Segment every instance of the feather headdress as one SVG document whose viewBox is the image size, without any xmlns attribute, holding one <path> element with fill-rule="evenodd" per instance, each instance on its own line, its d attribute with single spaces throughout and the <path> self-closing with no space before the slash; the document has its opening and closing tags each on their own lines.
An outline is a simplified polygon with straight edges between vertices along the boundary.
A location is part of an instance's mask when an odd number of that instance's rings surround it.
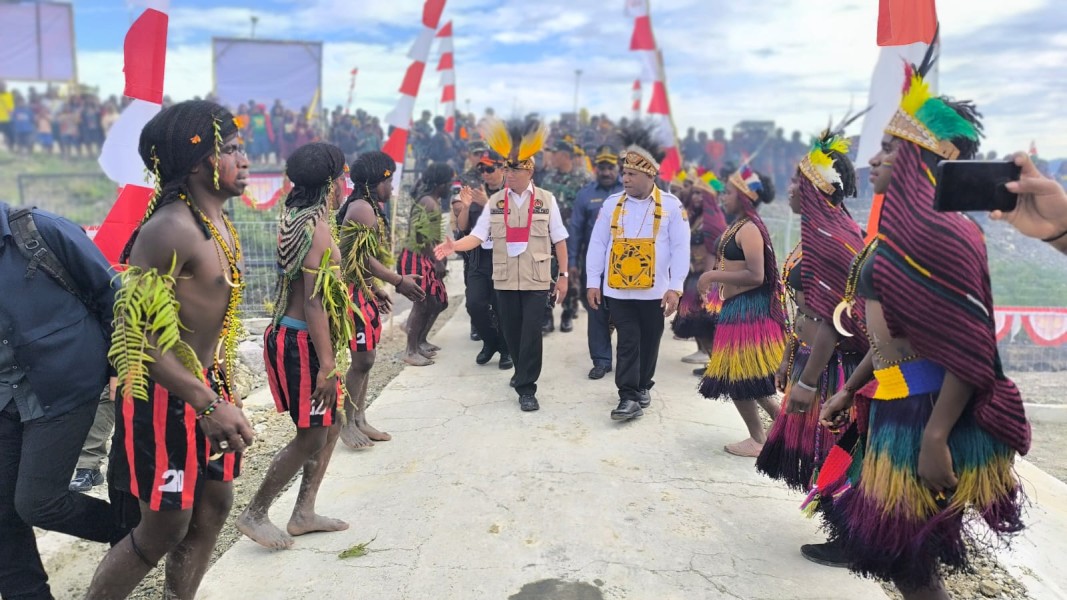
<svg viewBox="0 0 1067 600">
<path fill-rule="evenodd" d="M 705 193 L 715 196 L 725 188 L 722 181 L 718 179 L 714 172 L 702 169 L 696 169 L 691 176 L 694 188 Z"/>
<path fill-rule="evenodd" d="M 925 77 L 936 61 L 939 32 L 935 36 L 921 65 L 917 67 L 911 64 L 905 64 L 903 94 L 900 105 L 886 129 L 886 133 L 912 142 L 945 159 L 954 160 L 960 156 L 959 144 L 964 141 L 977 142 L 981 135 L 980 125 L 963 117 L 947 98 L 933 96 Z M 973 106 L 963 102 L 962 108 L 973 114 Z"/>
<path fill-rule="evenodd" d="M 481 133 L 486 142 L 492 150 L 502 155 L 508 168 L 534 170 L 534 156 L 543 149 L 547 133 L 543 124 L 534 120 L 525 121 L 515 120 L 506 123 L 497 119 L 492 119 L 486 124 Z"/>
<path fill-rule="evenodd" d="M 868 112 L 871 107 L 868 108 L 855 115 L 847 114 L 840 124 L 828 127 L 817 137 L 812 139 L 812 145 L 808 153 L 803 157 L 798 166 L 800 170 L 812 183 L 816 188 L 828 195 L 834 195 L 835 189 L 843 185 L 842 178 L 835 166 L 834 154 L 841 156 L 847 155 L 850 147 L 849 141 L 844 135 L 845 128 L 854 121 Z"/>
<path fill-rule="evenodd" d="M 638 121 L 634 121 L 623 129 L 619 133 L 625 149 L 620 156 L 621 168 L 625 169 L 629 168 L 646 174 L 654 178 L 659 174 L 660 164 L 665 155 L 659 143 L 655 141 L 652 128 Z"/>
</svg>

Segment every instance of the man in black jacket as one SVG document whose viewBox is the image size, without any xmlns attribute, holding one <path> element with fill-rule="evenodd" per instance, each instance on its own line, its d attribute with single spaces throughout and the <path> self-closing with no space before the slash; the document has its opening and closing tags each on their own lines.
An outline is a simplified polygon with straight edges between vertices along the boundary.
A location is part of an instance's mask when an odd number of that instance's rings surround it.
<svg viewBox="0 0 1067 600">
<path fill-rule="evenodd" d="M 0 201 L 0 335 L 0 598 L 52 598 L 31 527 L 35 526 L 102 543 L 113 543 L 122 538 L 108 502 L 67 490 L 83 443 L 92 425 L 101 392 L 108 380 L 108 351 L 114 299 L 112 272 L 105 258 L 78 226 L 51 213 L 33 210 L 31 223 L 40 234 L 37 240 L 22 235 L 23 248 L 18 247 L 9 219 L 10 207 Z M 33 264 L 22 252 L 28 246 L 31 252 L 51 253 L 69 277 L 70 290 L 44 270 L 38 253 Z"/>
</svg>

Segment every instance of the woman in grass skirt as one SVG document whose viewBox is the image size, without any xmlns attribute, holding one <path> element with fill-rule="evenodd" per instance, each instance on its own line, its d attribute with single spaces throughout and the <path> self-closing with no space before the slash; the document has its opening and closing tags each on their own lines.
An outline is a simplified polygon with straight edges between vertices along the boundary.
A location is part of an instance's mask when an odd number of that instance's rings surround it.
<svg viewBox="0 0 1067 600">
<path fill-rule="evenodd" d="M 714 284 L 718 284 L 723 303 L 716 322 L 709 363 L 699 388 L 701 394 L 708 398 L 728 397 L 733 401 L 748 428 L 750 437 L 740 442 L 727 445 L 724 449 L 730 454 L 746 457 L 757 457 L 767 437 L 758 413 L 761 407 L 774 419 L 778 414 L 774 376 L 783 355 L 785 321 L 782 288 L 770 236 L 757 211 L 757 205 L 774 200 L 774 190 L 770 179 L 746 167 L 730 176 L 723 198 L 723 210 L 736 219 L 731 227 L 722 235 L 718 250 L 718 267 L 705 273 L 698 282 L 701 293 L 706 293 Z"/>
<path fill-rule="evenodd" d="M 970 159 L 977 153 L 981 127 L 973 104 L 931 96 L 923 77 L 933 62 L 928 57 L 920 68 L 908 67 L 901 105 L 886 130 L 881 152 L 870 161 L 875 188 L 886 193 L 876 242 L 857 259 L 845 298 L 848 303 L 854 294 L 866 299 L 866 324 L 872 348 L 845 388 L 827 403 L 820 416 L 825 424 L 838 423 L 854 397 L 870 403 L 865 442 L 859 468 L 839 469 L 842 479 L 818 492 L 835 494 L 832 533 L 844 541 L 853 572 L 895 583 L 907 600 L 948 598 L 939 574 L 969 569 L 967 522 L 980 517 L 994 534 L 1005 535 L 1021 531 L 1022 491 L 1013 470 L 1014 459 L 1029 449 L 1030 431 L 1018 390 L 1003 374 L 997 350 L 988 263 L 982 231 L 966 215 L 933 211 L 936 164 L 943 159 Z"/>
</svg>

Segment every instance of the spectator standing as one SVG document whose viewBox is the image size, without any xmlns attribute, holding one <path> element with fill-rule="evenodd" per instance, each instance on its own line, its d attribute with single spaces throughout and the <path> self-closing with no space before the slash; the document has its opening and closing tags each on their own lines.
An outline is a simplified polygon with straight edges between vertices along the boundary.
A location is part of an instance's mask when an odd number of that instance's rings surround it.
<svg viewBox="0 0 1067 600">
<path fill-rule="evenodd" d="M 4 82 L 0 82 L 0 136 L 4 137 L 4 142 L 7 146 L 9 151 L 14 151 L 15 147 L 15 141 L 12 123 L 12 114 L 15 108 L 13 92 L 8 91 Z"/>
</svg>

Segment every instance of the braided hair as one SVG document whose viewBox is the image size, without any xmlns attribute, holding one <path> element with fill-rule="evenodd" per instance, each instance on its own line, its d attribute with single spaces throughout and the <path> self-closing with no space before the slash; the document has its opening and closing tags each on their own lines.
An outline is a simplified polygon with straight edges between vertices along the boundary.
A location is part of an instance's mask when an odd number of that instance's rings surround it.
<svg viewBox="0 0 1067 600">
<path fill-rule="evenodd" d="M 207 101 L 186 101 L 165 109 L 154 117 L 144 126 L 139 139 L 138 152 L 145 165 L 156 177 L 156 191 L 148 206 L 141 223 L 130 237 L 120 256 L 120 262 L 126 262 L 141 228 L 159 208 L 188 195 L 188 178 L 194 166 L 213 155 L 218 156 L 222 141 L 238 132 L 237 124 L 232 114 L 219 104 Z"/>
<path fill-rule="evenodd" d="M 418 183 L 414 187 L 412 195 L 416 201 L 422 197 L 431 194 L 432 190 L 444 184 L 448 183 L 453 179 L 455 174 L 453 168 L 446 163 L 435 163 L 427 167 Z"/>
<path fill-rule="evenodd" d="M 284 204 L 286 208 L 303 209 L 324 201 L 335 180 L 344 173 L 345 159 L 343 152 L 336 146 L 323 142 L 315 142 L 299 147 L 286 162 L 286 175 L 294 186 L 286 196 Z"/>
<path fill-rule="evenodd" d="M 356 160 L 351 163 L 350 174 L 353 185 L 353 191 L 338 211 L 336 219 L 338 225 L 343 224 L 345 215 L 351 203 L 361 199 L 368 201 L 378 217 L 385 217 L 379 213 L 378 199 L 376 195 L 376 186 L 393 175 L 396 167 L 396 162 L 386 153 L 379 151 L 372 151 L 360 155 Z"/>
</svg>

